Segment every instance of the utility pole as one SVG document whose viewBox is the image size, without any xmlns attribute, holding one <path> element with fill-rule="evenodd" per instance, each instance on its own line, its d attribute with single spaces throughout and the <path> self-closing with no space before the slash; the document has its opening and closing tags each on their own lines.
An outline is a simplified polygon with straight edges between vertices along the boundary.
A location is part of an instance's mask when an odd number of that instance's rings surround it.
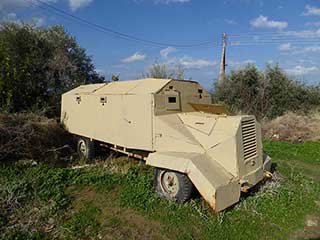
<svg viewBox="0 0 320 240">
<path fill-rule="evenodd" d="M 219 77 L 218 84 L 221 84 L 225 79 L 226 60 L 226 54 L 227 38 L 227 34 L 225 33 L 223 33 L 223 37 L 222 52 L 220 67 Z"/>
</svg>

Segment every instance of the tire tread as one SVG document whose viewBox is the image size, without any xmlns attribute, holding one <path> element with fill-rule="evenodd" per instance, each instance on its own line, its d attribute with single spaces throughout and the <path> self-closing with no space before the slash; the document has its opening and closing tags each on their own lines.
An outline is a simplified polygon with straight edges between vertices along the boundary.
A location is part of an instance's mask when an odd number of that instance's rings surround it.
<svg viewBox="0 0 320 240">
<path fill-rule="evenodd" d="M 179 185 L 181 186 L 174 200 L 180 203 L 184 203 L 191 199 L 193 193 L 195 188 L 193 184 L 187 175 L 174 171 L 173 171 L 177 176 L 178 177 Z M 153 182 L 154 188 L 157 193 L 161 197 L 167 198 L 166 195 L 163 191 L 158 180 L 159 176 L 163 170 L 164 171 L 166 170 L 157 168 L 155 170 Z"/>
</svg>

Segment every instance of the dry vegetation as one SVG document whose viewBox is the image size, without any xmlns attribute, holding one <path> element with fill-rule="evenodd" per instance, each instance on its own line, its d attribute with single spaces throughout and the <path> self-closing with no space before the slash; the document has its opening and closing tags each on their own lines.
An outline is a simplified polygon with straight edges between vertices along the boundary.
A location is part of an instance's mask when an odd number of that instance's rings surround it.
<svg viewBox="0 0 320 240">
<path fill-rule="evenodd" d="M 71 142 L 71 138 L 67 132 L 63 130 L 56 120 L 32 114 L 0 114 L 0 161 L 13 161 L 21 159 L 48 160 L 56 160 L 71 151 L 69 145 Z"/>
<path fill-rule="evenodd" d="M 263 125 L 263 133 L 264 139 L 279 141 L 286 141 L 294 143 L 301 143 L 307 141 L 316 141 L 320 140 L 320 116 L 318 112 L 316 112 L 306 115 L 301 115 L 290 112 L 273 120 L 264 122 Z"/>
</svg>

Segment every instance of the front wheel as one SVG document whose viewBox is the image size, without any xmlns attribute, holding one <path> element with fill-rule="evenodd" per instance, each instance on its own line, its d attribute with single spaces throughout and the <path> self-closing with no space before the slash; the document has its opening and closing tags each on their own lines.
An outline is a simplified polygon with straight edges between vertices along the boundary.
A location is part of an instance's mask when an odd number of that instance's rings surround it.
<svg viewBox="0 0 320 240">
<path fill-rule="evenodd" d="M 77 151 L 81 159 L 82 158 L 89 160 L 93 158 L 94 158 L 95 151 L 94 142 L 89 139 L 84 137 L 80 137 L 78 140 L 77 145 Z"/>
<path fill-rule="evenodd" d="M 191 199 L 192 194 L 194 190 L 194 185 L 190 180 L 187 175 L 177 172 L 169 170 L 163 169 L 155 169 L 154 181 L 154 185 L 155 189 L 159 196 L 163 197 L 169 200 L 177 201 L 178 202 L 183 203 Z"/>
</svg>

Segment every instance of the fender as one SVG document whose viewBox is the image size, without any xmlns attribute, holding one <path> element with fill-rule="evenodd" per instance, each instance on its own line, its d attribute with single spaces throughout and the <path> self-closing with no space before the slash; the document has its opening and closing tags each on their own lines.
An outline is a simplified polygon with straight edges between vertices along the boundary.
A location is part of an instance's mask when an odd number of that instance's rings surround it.
<svg viewBox="0 0 320 240">
<path fill-rule="evenodd" d="M 240 181 L 229 173 L 224 170 L 221 166 L 207 155 L 195 153 L 191 154 L 175 152 L 156 152 L 149 154 L 146 160 L 146 164 L 155 167 L 173 170 L 187 175 L 203 197 L 216 212 L 218 212 L 238 202 L 240 197 L 241 190 Z"/>
</svg>

